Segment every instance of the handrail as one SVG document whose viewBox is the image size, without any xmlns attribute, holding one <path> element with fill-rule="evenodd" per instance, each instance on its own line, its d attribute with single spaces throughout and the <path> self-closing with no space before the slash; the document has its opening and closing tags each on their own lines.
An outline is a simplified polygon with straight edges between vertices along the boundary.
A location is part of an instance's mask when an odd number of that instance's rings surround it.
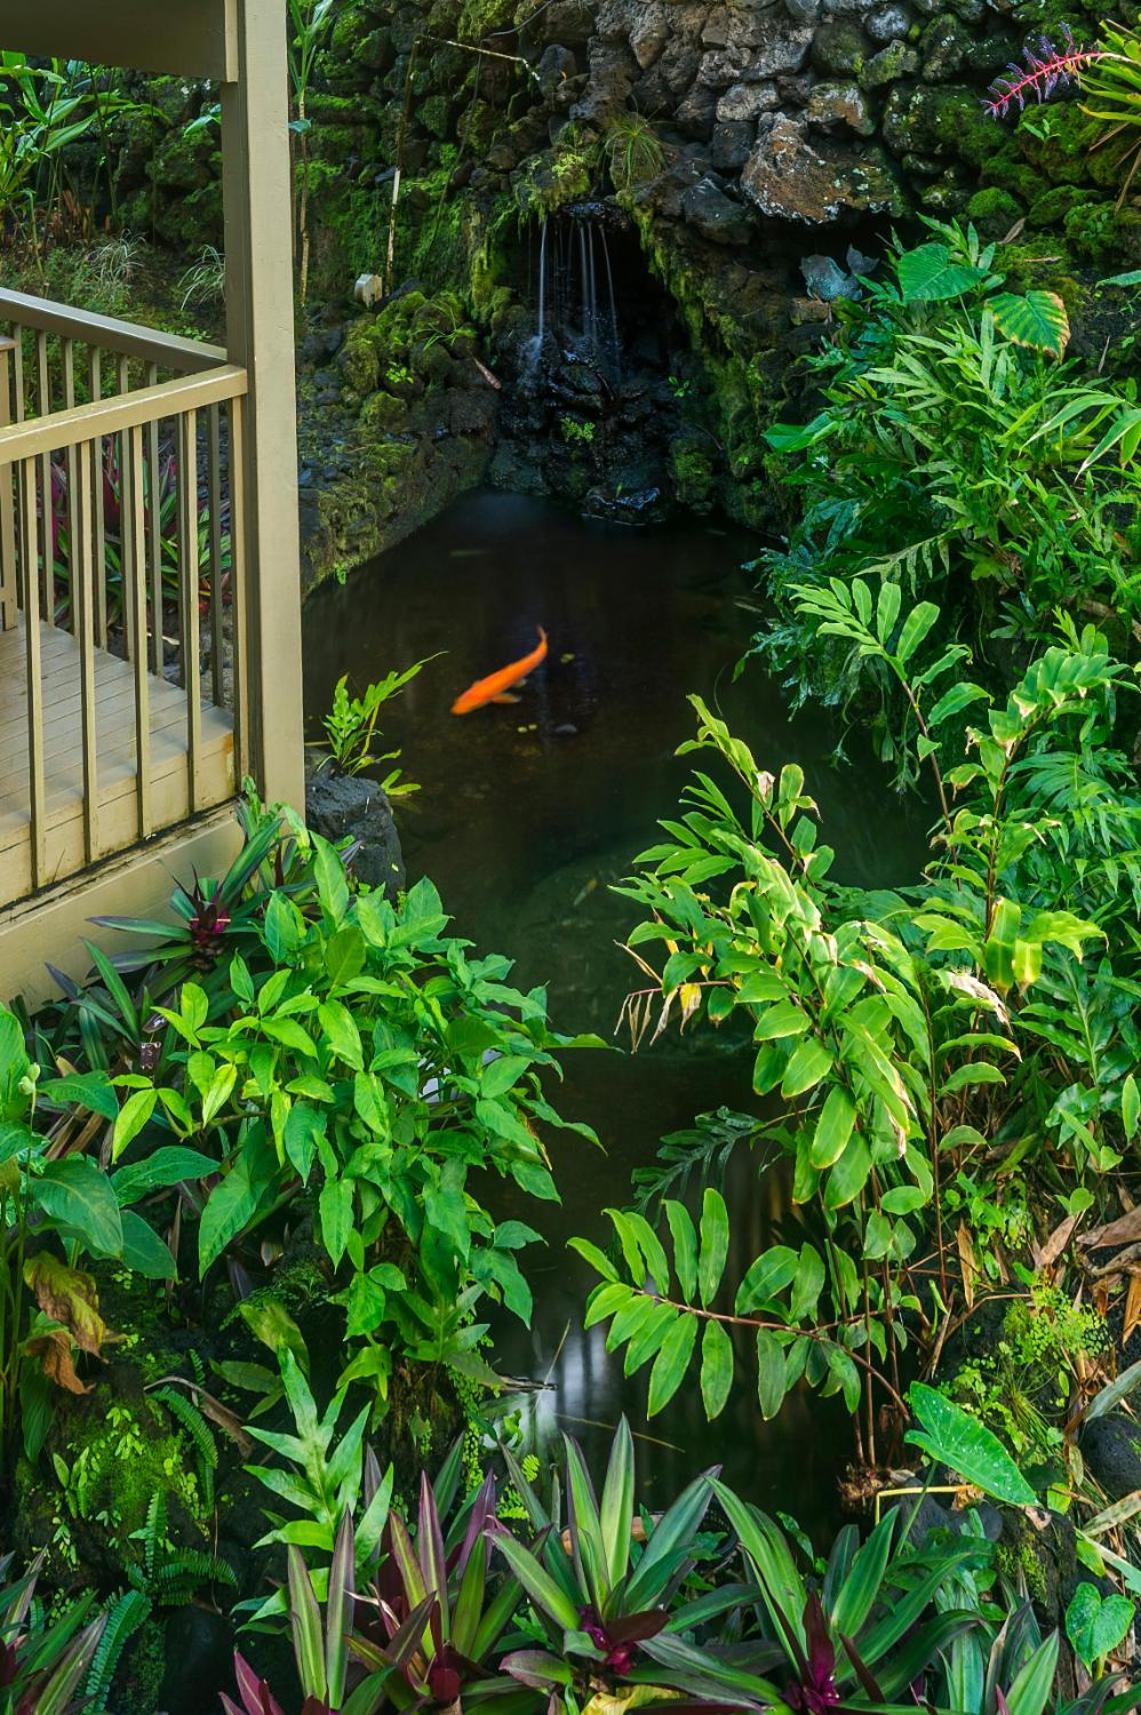
<svg viewBox="0 0 1141 1715">
<path fill-rule="evenodd" d="M 110 349 L 121 355 L 166 366 L 190 374 L 227 364 L 227 352 L 221 347 L 168 334 L 136 324 L 78 309 L 20 292 L 0 288 L 0 320 L 9 319 L 21 326 Z"/>
<path fill-rule="evenodd" d="M 171 416 L 181 415 L 245 396 L 248 391 L 248 373 L 240 367 L 227 365 L 199 374 L 186 376 L 111 398 L 63 410 L 0 429 L 0 470 L 19 462 L 123 432 Z"/>
</svg>

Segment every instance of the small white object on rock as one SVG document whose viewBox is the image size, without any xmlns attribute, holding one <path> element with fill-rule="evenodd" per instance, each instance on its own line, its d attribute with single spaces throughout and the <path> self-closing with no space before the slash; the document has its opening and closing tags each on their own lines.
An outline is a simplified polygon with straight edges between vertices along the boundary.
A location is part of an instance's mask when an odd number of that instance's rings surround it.
<svg viewBox="0 0 1141 1715">
<path fill-rule="evenodd" d="M 356 280 L 354 290 L 354 298 L 368 310 L 374 309 L 384 296 L 384 283 L 378 274 L 363 273 Z"/>
</svg>

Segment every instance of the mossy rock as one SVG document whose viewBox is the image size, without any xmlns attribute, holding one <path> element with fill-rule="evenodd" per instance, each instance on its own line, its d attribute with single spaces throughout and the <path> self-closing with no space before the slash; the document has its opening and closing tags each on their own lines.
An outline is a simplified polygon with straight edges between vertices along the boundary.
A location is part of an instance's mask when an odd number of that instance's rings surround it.
<svg viewBox="0 0 1141 1715">
<path fill-rule="evenodd" d="M 22 1459 L 16 1473 L 16 1514 L 21 1550 L 28 1556 L 46 1548 L 46 1576 L 57 1585 L 111 1587 L 122 1583 L 128 1568 L 143 1566 L 143 1538 L 154 1496 L 163 1496 L 170 1542 L 176 1547 L 206 1549 L 213 1499 L 205 1492 L 200 1456 L 188 1432 L 162 1405 L 143 1393 L 139 1374 L 130 1365 L 116 1365 L 113 1382 L 102 1382 L 90 1396 L 70 1397 L 57 1412 L 44 1454 L 34 1467 Z"/>
<path fill-rule="evenodd" d="M 1017 145 L 1024 158 L 1053 184 L 1105 183 L 1107 167 L 1111 183 L 1115 172 L 1112 160 L 1106 161 L 1106 150 L 1090 152 L 1101 131 L 1099 123 L 1086 115 L 1076 103 L 1064 102 L 1031 107 L 1021 116 L 1015 134 Z"/>
<path fill-rule="evenodd" d="M 386 391 L 381 390 L 373 394 L 365 401 L 359 420 L 362 431 L 367 434 L 379 436 L 404 432 L 408 424 L 408 407 L 405 401 Z"/>
<path fill-rule="evenodd" d="M 964 213 L 988 239 L 1001 239 L 1024 214 L 1023 205 L 1008 191 L 995 185 L 978 191 L 966 204 Z"/>
</svg>

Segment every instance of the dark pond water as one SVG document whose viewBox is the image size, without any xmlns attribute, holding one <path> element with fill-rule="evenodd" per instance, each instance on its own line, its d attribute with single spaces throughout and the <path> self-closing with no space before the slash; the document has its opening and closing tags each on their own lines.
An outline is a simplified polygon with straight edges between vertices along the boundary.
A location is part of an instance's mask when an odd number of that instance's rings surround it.
<svg viewBox="0 0 1141 1715">
<path fill-rule="evenodd" d="M 752 580 L 740 570 L 760 544 L 742 531 L 693 523 L 642 531 L 585 521 L 541 501 L 480 492 L 347 583 L 319 591 L 306 608 L 307 703 L 313 735 L 341 672 L 357 689 L 394 667 L 444 650 L 392 708 L 384 731 L 423 790 L 400 809 L 400 827 L 410 874 L 431 874 L 462 934 L 516 959 L 520 987 L 546 981 L 559 1028 L 611 1036 L 626 992 L 639 984 L 631 960 L 616 946 L 637 920 L 634 907 L 608 890 L 653 837 L 656 818 L 672 813 L 689 768 L 673 754 L 694 727 L 685 693 L 699 691 L 752 746 L 763 768 L 799 760 L 823 813 L 840 880 L 885 884 L 913 877 L 921 856 L 923 816 L 891 799 L 874 763 L 837 770 L 827 765 L 837 733 L 819 717 L 790 720 L 780 689 L 752 667 L 735 683 L 732 670 L 756 621 Z M 752 1500 L 791 1512 L 812 1529 L 834 1514 L 836 1469 L 848 1453 L 847 1428 L 836 1408 L 802 1396 L 767 1426 L 743 1386 L 715 1426 L 706 1425 L 694 1385 L 648 1426 L 644 1420 L 645 1375 L 627 1381 L 603 1347 L 604 1329 L 582 1332 L 583 1304 L 595 1277 L 564 1244 L 572 1233 L 607 1240 L 606 1205 L 628 1203 L 631 1172 L 652 1160 L 660 1139 L 720 1105 L 749 1111 L 751 1055 L 705 1034 L 627 1052 L 572 1055 L 558 1100 L 564 1113 L 596 1126 L 605 1155 L 576 1140 L 554 1142 L 555 1170 L 563 1205 L 513 1210 L 543 1230 L 549 1245 L 528 1264 L 537 1304 L 533 1329 L 497 1326 L 497 1362 L 506 1373 L 549 1383 L 534 1399 L 535 1432 L 567 1427 L 601 1451 L 622 1409 L 646 1436 L 640 1461 L 646 1491 L 660 1500 L 682 1479 L 717 1459 Z M 731 1186 L 736 1238 L 743 1267 L 778 1230 L 797 1242 L 779 1174 L 759 1181 L 754 1165 L 742 1160 Z M 550 657 L 513 706 L 494 706 L 460 719 L 449 709 L 467 684 L 531 650 L 539 623 L 550 633 Z"/>
</svg>

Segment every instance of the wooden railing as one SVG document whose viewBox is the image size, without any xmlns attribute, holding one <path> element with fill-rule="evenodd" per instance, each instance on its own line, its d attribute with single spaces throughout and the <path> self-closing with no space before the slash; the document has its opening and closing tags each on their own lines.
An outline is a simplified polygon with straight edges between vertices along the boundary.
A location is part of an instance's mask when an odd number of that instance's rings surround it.
<svg viewBox="0 0 1141 1715">
<path fill-rule="evenodd" d="M 0 907 L 228 800 L 244 770 L 247 737 L 246 574 L 247 524 L 243 488 L 246 374 L 218 349 L 0 289 L 0 740 Z"/>
</svg>

